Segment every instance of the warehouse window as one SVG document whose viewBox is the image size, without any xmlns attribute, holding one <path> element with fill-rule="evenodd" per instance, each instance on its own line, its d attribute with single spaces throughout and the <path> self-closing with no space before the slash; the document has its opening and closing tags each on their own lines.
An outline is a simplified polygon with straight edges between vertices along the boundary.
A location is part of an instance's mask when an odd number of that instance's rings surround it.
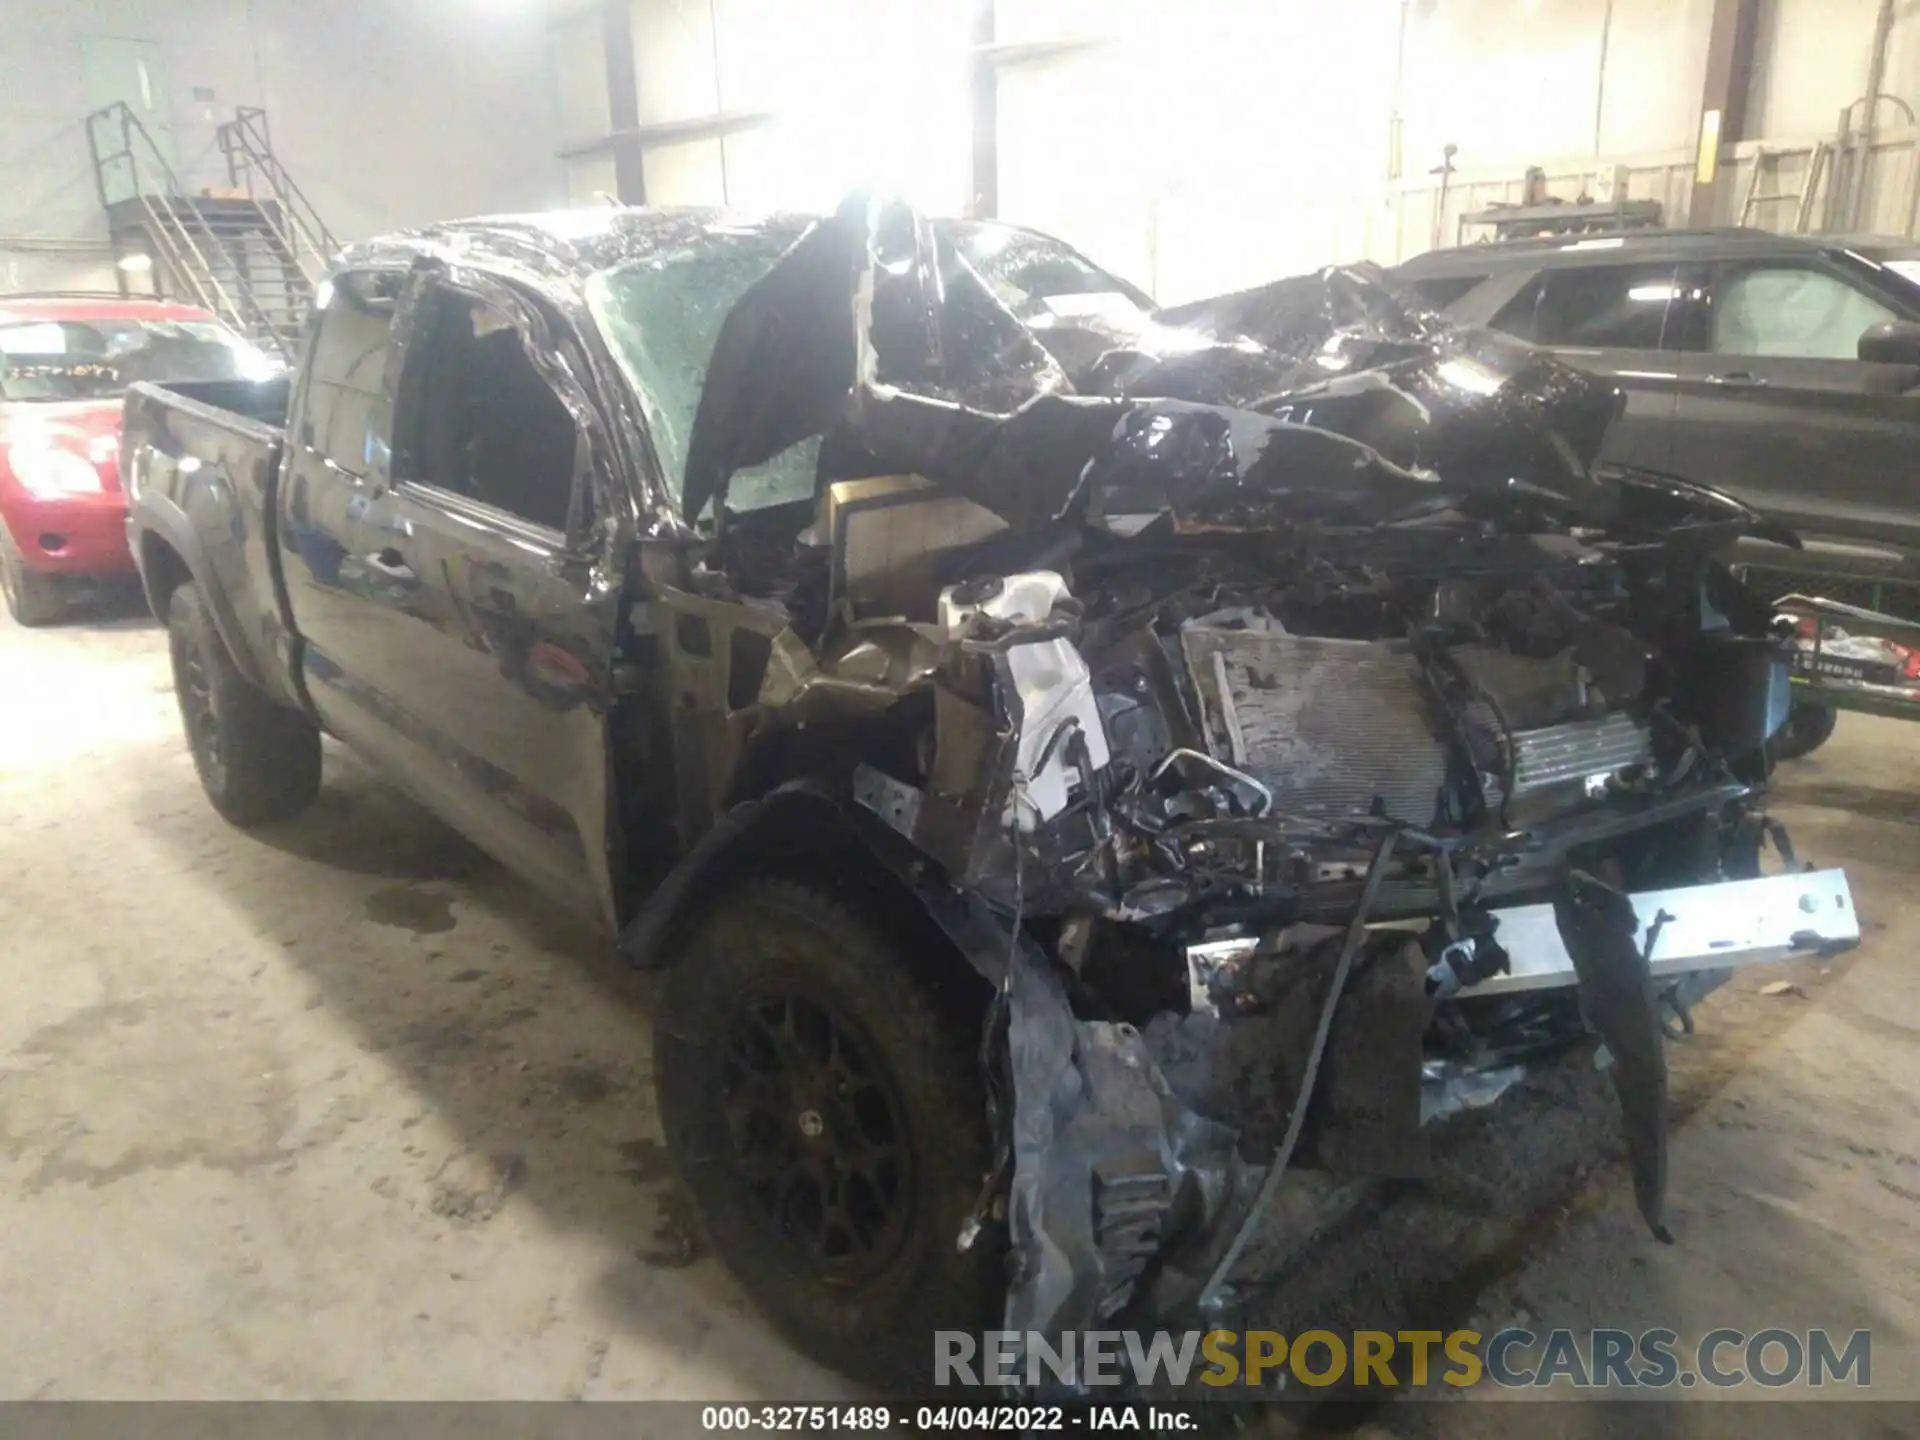
<svg viewBox="0 0 1920 1440">
<path fill-rule="evenodd" d="M 1493 327 L 1541 345 L 1601 349 L 1659 349 L 1668 305 L 1676 296 L 1675 271 L 1672 264 L 1558 269 L 1545 272 L 1494 319 Z"/>
<path fill-rule="evenodd" d="M 1856 360 L 1861 334 L 1875 324 L 1899 318 L 1893 311 L 1838 278 L 1814 270 L 1795 267 L 1755 268 L 1734 275 L 1719 286 L 1713 309 L 1711 350 L 1719 354 L 1818 359 Z"/>
</svg>

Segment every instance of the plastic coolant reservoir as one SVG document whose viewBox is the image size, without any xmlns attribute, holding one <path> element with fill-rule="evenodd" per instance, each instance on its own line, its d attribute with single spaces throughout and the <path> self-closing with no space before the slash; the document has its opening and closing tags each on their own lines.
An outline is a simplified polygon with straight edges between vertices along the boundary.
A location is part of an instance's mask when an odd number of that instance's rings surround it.
<svg viewBox="0 0 1920 1440">
<path fill-rule="evenodd" d="M 949 638 L 958 638 L 974 615 L 981 614 L 1016 623 L 1041 623 L 1049 617 L 1056 602 L 1070 594 L 1064 579 L 1054 571 L 1039 571 L 1003 577 L 994 593 L 978 598 L 959 598 L 969 587 L 949 587 L 940 596 L 939 617 L 943 633 Z"/>
<path fill-rule="evenodd" d="M 1025 777 L 1010 799 L 1010 819 L 1026 832 L 1064 811 L 1082 780 L 1082 767 L 1097 773 L 1109 764 L 1110 752 L 1088 670 L 1076 647 L 1063 637 L 1011 645 L 1004 654 L 1013 692 L 1002 696 L 1003 703 L 1018 732 L 1015 757 L 1016 776 Z M 957 600 L 958 587 L 942 592 L 939 611 L 943 630 L 950 638 L 960 633 L 975 613 L 1020 624 L 1042 624 L 1051 614 L 1056 602 L 1070 593 L 1058 573 L 1043 571 L 1005 577 L 995 593 L 977 599 Z M 1085 741 L 1085 757 L 1071 739 L 1075 728 Z"/>
</svg>

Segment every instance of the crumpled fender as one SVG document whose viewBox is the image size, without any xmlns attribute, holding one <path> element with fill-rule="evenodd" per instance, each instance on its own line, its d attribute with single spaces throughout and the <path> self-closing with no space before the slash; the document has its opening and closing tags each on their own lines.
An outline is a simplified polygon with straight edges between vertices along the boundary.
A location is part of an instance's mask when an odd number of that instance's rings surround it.
<svg viewBox="0 0 1920 1440">
<path fill-rule="evenodd" d="M 838 856 L 871 864 L 871 872 L 896 888 L 896 898 L 919 908 L 989 982 L 998 986 L 1007 965 L 1007 930 L 977 897 L 955 890 L 922 856 L 866 812 L 844 801 L 821 779 L 799 779 L 733 806 L 713 824 L 654 890 L 620 932 L 617 949 L 634 967 L 651 971 L 665 966 L 673 933 L 747 868 L 800 858 L 819 866 L 823 857 Z"/>
</svg>

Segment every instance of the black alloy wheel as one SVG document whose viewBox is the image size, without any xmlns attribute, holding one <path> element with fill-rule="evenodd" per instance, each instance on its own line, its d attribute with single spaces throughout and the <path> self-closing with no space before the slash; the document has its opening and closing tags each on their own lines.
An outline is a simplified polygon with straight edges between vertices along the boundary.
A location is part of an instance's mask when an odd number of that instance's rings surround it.
<svg viewBox="0 0 1920 1440">
<path fill-rule="evenodd" d="M 990 1222 L 966 1249 L 958 1245 L 995 1163 L 979 1056 L 988 989 L 959 954 L 811 881 L 763 873 L 734 879 L 668 947 L 666 982 L 655 1014 L 654 1076 L 664 1136 L 713 1248 L 795 1346 L 818 1362 L 882 1387 L 908 1391 L 931 1382 L 935 1331 L 988 1329 L 1005 1304 L 1005 1226 Z"/>
<path fill-rule="evenodd" d="M 722 1101 L 732 1144 L 732 1164 L 769 1225 L 791 1245 L 795 1257 L 829 1283 L 856 1283 L 882 1269 L 896 1252 L 911 1222 L 912 1165 L 899 1091 L 855 1026 L 813 998 L 792 993 L 744 999 L 730 1028 L 722 1070 Z"/>
<path fill-rule="evenodd" d="M 166 614 L 175 690 L 188 747 L 207 797 L 224 818 L 244 829 L 289 818 L 312 802 L 320 789 L 322 760 L 319 728 L 309 716 L 276 701 L 239 671 L 197 583 L 179 584 L 167 598 Z"/>
<path fill-rule="evenodd" d="M 183 628 L 170 634 L 175 687 L 189 748 L 204 781 L 210 789 L 224 790 L 228 779 L 221 724 L 208 657 L 204 653 L 201 637 Z"/>
</svg>

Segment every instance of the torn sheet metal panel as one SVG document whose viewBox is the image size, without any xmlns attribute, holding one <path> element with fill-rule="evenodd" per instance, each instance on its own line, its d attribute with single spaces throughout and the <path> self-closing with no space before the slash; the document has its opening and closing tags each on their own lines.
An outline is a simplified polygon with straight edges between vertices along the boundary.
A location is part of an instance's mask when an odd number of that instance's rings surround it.
<svg viewBox="0 0 1920 1440">
<path fill-rule="evenodd" d="M 1626 895 L 1576 870 L 1552 907 L 1561 938 L 1577 973 L 1582 1009 L 1612 1055 L 1610 1074 L 1620 1107 L 1623 1133 L 1637 1205 L 1655 1238 L 1672 1243 L 1663 1219 L 1668 1167 L 1668 1076 L 1659 1004 L 1644 945 L 1637 938 L 1643 928 L 1656 940 L 1662 916 L 1644 927 Z"/>
<path fill-rule="evenodd" d="M 1233 1167 L 1234 1130 L 1202 1119 L 1175 1097 L 1137 1031 L 1130 1025 L 1076 1020 L 1061 981 L 1046 959 L 1023 945 L 1014 948 L 1007 985 L 1009 1062 L 1015 1085 L 1009 1227 L 1015 1268 L 1009 1287 L 1005 1324 L 1010 1332 L 1055 1334 L 1119 1315 L 1131 1301 L 1146 1264 L 1173 1236 L 1176 1213 L 1191 1215 L 1213 1208 L 1201 1191 L 1219 1192 Z"/>
<path fill-rule="evenodd" d="M 1456 1113 L 1493 1105 L 1526 1076 L 1526 1066 L 1515 1064 L 1482 1069 L 1465 1069 L 1429 1061 L 1422 1069 L 1421 1092 L 1421 1124 L 1429 1124 Z"/>
<path fill-rule="evenodd" d="M 1432 470 L 1449 477 L 1483 467 L 1521 483 L 1594 498 L 1588 471 L 1622 402 L 1607 381 L 1575 372 L 1526 344 L 1492 332 L 1457 329 L 1433 316 L 1375 265 L 1333 268 L 1158 312 L 1162 325 L 1198 327 L 1214 336 L 1250 339 L 1270 355 L 1294 362 L 1250 408 L 1352 436 L 1402 466 Z M 1191 397 L 1228 401 L 1224 394 Z"/>
<path fill-rule="evenodd" d="M 1783 959 L 1798 954 L 1831 954 L 1856 946 L 1860 937 L 1859 921 L 1844 872 L 1836 869 L 1771 876 L 1638 894 L 1628 897 L 1644 936 L 1664 914 L 1650 953 L 1651 974 L 1659 980 L 1689 972 Z M 1540 904 L 1494 910 L 1498 939 L 1511 958 L 1511 973 L 1492 976 L 1472 989 L 1473 995 L 1493 995 L 1574 985 L 1576 967 L 1561 938 L 1552 904 Z"/>
</svg>

